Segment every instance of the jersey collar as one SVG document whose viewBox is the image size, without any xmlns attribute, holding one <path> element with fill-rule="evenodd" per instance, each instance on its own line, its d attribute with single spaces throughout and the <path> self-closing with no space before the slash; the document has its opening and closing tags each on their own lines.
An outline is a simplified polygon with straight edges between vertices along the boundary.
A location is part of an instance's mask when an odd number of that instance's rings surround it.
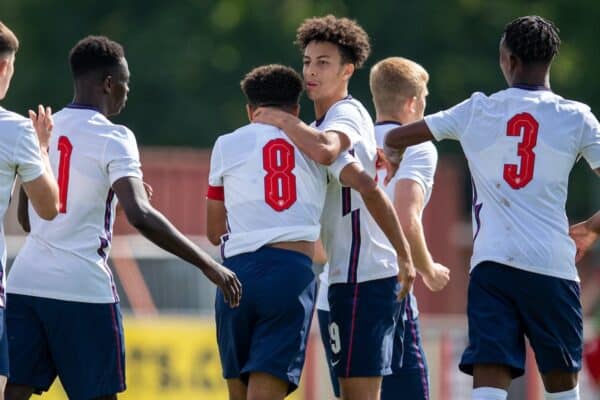
<svg viewBox="0 0 600 400">
<path fill-rule="evenodd" d="M 74 103 L 69 103 L 66 107 L 66 108 L 77 109 L 81 109 L 92 110 L 101 113 L 101 111 L 97 108 L 93 106 L 89 105 Z"/>
<path fill-rule="evenodd" d="M 510 87 L 515 88 L 516 88 L 524 90 L 535 91 L 551 91 L 551 89 L 546 87 L 542 85 L 519 84 L 514 84 Z"/>
<path fill-rule="evenodd" d="M 389 124 L 400 126 L 403 124 L 397 121 L 389 120 L 383 120 L 385 121 L 381 121 L 375 122 L 375 124 L 373 125 L 377 126 Z"/>
</svg>

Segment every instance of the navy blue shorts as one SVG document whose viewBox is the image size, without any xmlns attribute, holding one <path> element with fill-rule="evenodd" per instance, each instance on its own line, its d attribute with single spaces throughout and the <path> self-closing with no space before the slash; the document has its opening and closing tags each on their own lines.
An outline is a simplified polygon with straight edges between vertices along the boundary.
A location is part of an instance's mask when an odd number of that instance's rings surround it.
<svg viewBox="0 0 600 400">
<path fill-rule="evenodd" d="M 394 338 L 397 329 L 403 328 L 402 317 L 404 301 L 398 301 L 397 296 L 400 289 L 400 285 L 395 276 L 389 278 L 350 284 L 334 284 L 329 287 L 328 299 L 330 306 L 330 319 L 329 330 L 331 343 L 332 359 L 331 363 L 334 368 L 336 376 L 341 378 L 352 377 L 365 377 L 390 375 L 392 371 L 392 359 L 394 344 Z"/>
<path fill-rule="evenodd" d="M 218 346 L 225 379 L 239 378 L 247 384 L 251 372 L 265 372 L 288 382 L 290 392 L 297 388 L 304 363 L 306 347 L 315 302 L 316 282 L 310 258 L 298 252 L 269 247 L 264 247 L 254 252 L 242 254 L 225 259 L 223 264 L 236 273 L 243 286 L 243 294 L 239 307 L 231 309 L 225 302 L 222 292 L 218 289 L 215 303 Z"/>
<path fill-rule="evenodd" d="M 119 304 L 104 304 L 73 302 L 14 294 L 8 294 L 7 303 L 7 320 L 10 363 L 10 372 L 9 383 L 33 387 L 37 393 L 47 391 L 58 375 L 70 400 L 86 400 L 118 393 L 125 390 L 125 357 L 122 322 Z"/>
<path fill-rule="evenodd" d="M 417 400 L 429 400 L 429 382 L 427 365 L 421 339 L 418 319 L 412 316 L 409 304 L 410 300 L 407 296 L 406 304 L 407 318 L 404 325 L 400 324 L 397 325 L 392 358 L 392 375 L 383 377 L 381 400 L 394 400 L 400 397 Z M 332 358 L 331 343 L 329 332 L 329 312 L 318 309 L 319 326 L 327 360 L 330 377 L 335 396 L 339 398 L 340 394 L 339 382 L 331 363 Z"/>
<path fill-rule="evenodd" d="M 469 344 L 463 355 L 459 366 L 460 370 L 471 375 L 475 364 L 501 364 L 511 368 L 513 377 L 521 376 L 524 372 L 525 358 L 525 337 L 527 337 L 533 349 L 540 372 L 544 374 L 554 370 L 573 372 L 580 371 L 582 364 L 583 326 L 579 284 L 577 282 L 525 271 L 493 262 L 482 262 L 475 267 L 471 273 L 468 293 L 468 304 Z"/>
<path fill-rule="evenodd" d="M 6 312 L 4 308 L 0 307 L 0 376 L 9 376 L 9 362 L 8 345 L 8 341 L 6 325 Z"/>
<path fill-rule="evenodd" d="M 405 310 L 406 314 L 406 318 L 403 329 L 397 329 L 394 339 L 394 349 L 392 361 L 392 375 L 385 376 L 382 382 L 381 400 L 394 400 L 400 398 L 419 400 L 429 400 L 429 384 L 428 369 L 421 339 L 419 322 L 418 318 L 413 315 L 410 296 L 406 296 L 406 305 Z M 398 350 L 403 348 L 403 352 Z"/>
</svg>

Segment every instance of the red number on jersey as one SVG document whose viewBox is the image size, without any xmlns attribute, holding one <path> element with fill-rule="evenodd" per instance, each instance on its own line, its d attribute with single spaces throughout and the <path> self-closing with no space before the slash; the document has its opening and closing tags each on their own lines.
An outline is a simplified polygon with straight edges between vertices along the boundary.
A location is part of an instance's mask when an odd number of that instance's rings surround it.
<svg viewBox="0 0 600 400">
<path fill-rule="evenodd" d="M 70 168 L 70 161 L 73 147 L 67 136 L 60 136 L 58 140 L 58 149 L 60 156 L 58 170 L 58 176 L 59 196 L 60 206 L 59 213 L 66 213 L 67 209 L 67 199 Z"/>
<path fill-rule="evenodd" d="M 535 156 L 533 150 L 537 143 L 537 139 L 539 124 L 531 114 L 527 113 L 520 113 L 511 118 L 508 122 L 507 127 L 507 136 L 522 136 L 522 140 L 518 145 L 517 153 L 520 158 L 520 166 L 513 164 L 505 164 L 503 178 L 514 189 L 520 189 L 524 187 L 532 180 L 534 172 Z"/>
<path fill-rule="evenodd" d="M 292 172 L 295 167 L 295 158 L 294 147 L 289 143 L 283 139 L 275 139 L 269 141 L 263 148 L 263 168 L 267 173 L 264 179 L 265 195 L 265 202 L 276 211 L 280 212 L 285 210 L 292 206 L 296 201 L 297 197 L 296 186 L 296 178 Z"/>
</svg>

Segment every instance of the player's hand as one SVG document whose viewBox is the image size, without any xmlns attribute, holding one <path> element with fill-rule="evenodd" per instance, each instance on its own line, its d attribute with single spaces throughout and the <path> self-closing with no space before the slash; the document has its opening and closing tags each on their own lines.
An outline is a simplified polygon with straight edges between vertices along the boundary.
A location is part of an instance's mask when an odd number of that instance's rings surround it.
<svg viewBox="0 0 600 400">
<path fill-rule="evenodd" d="M 384 185 L 387 186 L 394 176 L 399 168 L 402 157 L 405 149 L 399 150 L 393 149 L 389 147 L 384 145 L 383 152 L 384 160 L 385 160 L 384 164 L 387 174 L 384 180 Z"/>
<path fill-rule="evenodd" d="M 52 111 L 50 107 L 44 107 L 41 103 L 38 107 L 38 112 L 31 110 L 28 111 L 31 120 L 38 137 L 40 148 L 47 151 L 49 147 L 49 143 L 53 126 Z"/>
<path fill-rule="evenodd" d="M 416 276 L 416 271 L 412 261 L 407 262 L 398 260 L 398 262 L 400 269 L 398 276 L 398 279 L 401 284 L 401 290 L 398 296 L 398 299 L 401 300 L 409 293 L 414 283 Z"/>
<path fill-rule="evenodd" d="M 224 296 L 224 301 L 232 308 L 239 306 L 242 293 L 242 286 L 235 273 L 231 271 L 227 268 L 219 264 L 215 263 L 215 265 L 203 270 L 203 272 L 209 280 L 220 288 Z"/>
<path fill-rule="evenodd" d="M 252 122 L 257 123 L 261 123 L 275 126 L 282 129 L 285 121 L 291 114 L 276 108 L 268 107 L 258 107 L 254 112 L 252 116 Z"/>
<path fill-rule="evenodd" d="M 574 241 L 576 246 L 576 256 L 575 261 L 578 262 L 583 258 L 586 253 L 594 244 L 598 239 L 599 235 L 590 228 L 589 223 L 589 219 L 580 223 L 571 226 L 569 230 L 569 234 Z"/>
<path fill-rule="evenodd" d="M 424 274 L 422 274 L 423 281 L 430 291 L 434 291 L 433 292 L 442 290 L 448 283 L 450 279 L 450 270 L 442 264 L 437 263 L 433 263 L 431 270 Z"/>
</svg>

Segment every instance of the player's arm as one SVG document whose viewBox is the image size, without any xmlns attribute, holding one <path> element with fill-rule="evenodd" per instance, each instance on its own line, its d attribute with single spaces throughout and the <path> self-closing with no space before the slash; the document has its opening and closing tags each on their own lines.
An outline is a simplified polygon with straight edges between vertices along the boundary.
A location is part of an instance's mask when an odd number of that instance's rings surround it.
<svg viewBox="0 0 600 400">
<path fill-rule="evenodd" d="M 424 282 L 431 291 L 438 291 L 444 288 L 449 280 L 449 270 L 442 265 L 434 262 L 427 246 L 424 233 L 421 217 L 425 202 L 425 195 L 422 186 L 414 180 L 410 179 L 399 179 L 395 187 L 394 206 L 410 247 L 411 255 L 416 269 L 422 275 Z"/>
<path fill-rule="evenodd" d="M 22 180 L 22 186 L 34 209 L 40 217 L 47 220 L 51 220 L 58 214 L 59 206 L 59 193 L 57 183 L 51 168 L 48 155 L 49 142 L 53 125 L 51 109 L 39 105 L 37 113 L 29 109 L 29 115 L 33 126 L 37 134 L 38 142 L 37 146 L 31 143 L 28 136 L 24 136 L 19 144 L 17 152 L 17 162 L 19 165 L 17 170 Z M 41 158 L 42 167 L 42 173 L 34 179 L 30 180 L 28 176 L 35 166 L 30 155 L 32 151 L 37 152 Z"/>
<path fill-rule="evenodd" d="M 323 165 L 329 165 L 335 161 L 342 152 L 350 148 L 351 142 L 346 134 L 333 130 L 323 132 L 311 127 L 292 114 L 278 109 L 266 107 L 261 107 L 254 112 L 252 121 L 271 125 L 275 126 L 284 131 L 293 143 L 305 154 L 311 159 L 316 162 Z"/>
<path fill-rule="evenodd" d="M 207 236 L 209 240 L 213 245 L 218 246 L 221 242 L 221 237 L 227 233 L 226 210 L 223 200 L 207 197 Z"/>
<path fill-rule="evenodd" d="M 402 291 L 399 297 L 404 297 L 410 290 L 413 284 L 416 274 L 413 264 L 408 243 L 400 225 L 397 215 L 391 202 L 377 184 L 362 168 L 359 163 L 354 162 L 346 165 L 341 171 L 339 176 L 342 183 L 359 192 L 368 209 L 370 214 L 384 233 L 394 248 L 397 254 L 400 270 L 399 278 L 402 284 Z"/>
<path fill-rule="evenodd" d="M 28 208 L 28 200 L 27 195 L 21 185 L 19 192 L 19 197 L 17 211 L 17 218 L 18 222 L 24 231 L 28 233 L 30 232 L 30 226 Z"/>
<path fill-rule="evenodd" d="M 434 139 L 434 137 L 424 120 L 401 126 L 389 131 L 385 137 L 384 144 L 384 152 L 388 162 L 391 166 L 388 170 L 388 174 L 385 180 L 386 185 L 389 182 L 397 170 L 406 147 L 425 142 Z"/>
<path fill-rule="evenodd" d="M 571 226 L 569 232 L 570 235 L 575 242 L 576 248 L 576 262 L 579 262 L 587 252 L 597 241 L 600 236 L 600 211 L 597 211 L 596 213 L 586 220 Z M 600 176 L 600 168 L 595 169 L 596 174 Z"/>
<path fill-rule="evenodd" d="M 144 236 L 161 248 L 198 267 L 206 276 L 222 290 L 226 301 L 233 307 L 238 305 L 241 297 L 241 284 L 234 273 L 216 262 L 207 254 L 188 239 L 169 222 L 160 212 L 153 208 L 149 202 L 142 180 L 137 177 L 126 176 L 115 181 L 112 187 L 116 194 L 130 223 Z"/>
</svg>

